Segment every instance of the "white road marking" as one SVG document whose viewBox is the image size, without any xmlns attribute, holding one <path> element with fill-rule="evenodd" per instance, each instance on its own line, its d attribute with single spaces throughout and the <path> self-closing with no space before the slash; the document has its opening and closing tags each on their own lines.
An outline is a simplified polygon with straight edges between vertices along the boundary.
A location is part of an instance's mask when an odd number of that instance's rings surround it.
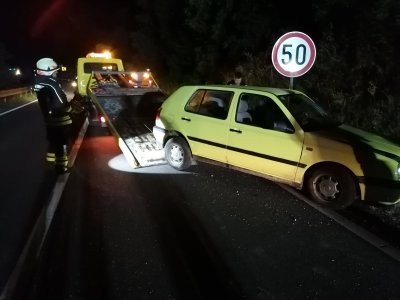
<svg viewBox="0 0 400 300">
<path fill-rule="evenodd" d="M 26 106 L 36 102 L 39 100 L 35 99 L 37 100 L 34 100 L 30 102 L 17 107 L 4 112 L 0 113 L 0 116 L 2 116 L 9 113 L 19 109 Z"/>
</svg>

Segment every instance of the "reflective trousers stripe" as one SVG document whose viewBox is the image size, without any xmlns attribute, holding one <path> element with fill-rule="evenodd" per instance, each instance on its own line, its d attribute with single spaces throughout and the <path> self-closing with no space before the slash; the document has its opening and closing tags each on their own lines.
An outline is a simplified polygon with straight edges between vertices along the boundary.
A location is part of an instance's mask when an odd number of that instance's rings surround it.
<svg viewBox="0 0 400 300">
<path fill-rule="evenodd" d="M 58 166 L 68 167 L 68 156 L 67 145 L 57 145 L 49 144 L 49 148 L 46 155 L 46 160 L 50 162 L 53 162 Z"/>
<path fill-rule="evenodd" d="M 59 126 L 68 125 L 72 124 L 72 120 L 70 119 L 66 119 L 68 120 L 60 121 L 47 121 L 47 125 L 50 126 Z"/>
<path fill-rule="evenodd" d="M 70 116 L 68 114 L 67 116 L 57 117 L 48 118 L 46 122 L 47 125 L 50 126 L 59 126 L 72 124 L 72 120 Z"/>
<path fill-rule="evenodd" d="M 46 160 L 50 162 L 54 162 L 55 160 L 55 153 L 53 152 L 47 152 L 46 156 Z"/>
<path fill-rule="evenodd" d="M 55 158 L 55 162 L 56 166 L 63 166 L 67 167 L 68 165 L 68 157 L 67 155 L 63 155 L 65 156 L 57 157 Z"/>
</svg>

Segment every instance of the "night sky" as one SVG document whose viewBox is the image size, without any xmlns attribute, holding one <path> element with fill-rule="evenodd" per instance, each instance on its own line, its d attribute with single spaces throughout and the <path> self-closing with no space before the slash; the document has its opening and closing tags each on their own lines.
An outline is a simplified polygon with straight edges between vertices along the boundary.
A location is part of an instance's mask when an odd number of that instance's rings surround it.
<svg viewBox="0 0 400 300">
<path fill-rule="evenodd" d="M 140 0 L 11 0 L 4 0 L 0 22 L 0 53 L 6 51 L 13 56 L 5 61 L 17 67 L 32 69 L 39 58 L 52 57 L 59 63 L 67 66 L 76 65 L 76 59 L 90 52 L 106 48 L 125 61 L 136 65 L 141 64 L 178 83 L 191 80 L 197 82 L 221 82 L 238 61 L 251 66 L 252 61 L 262 60 L 265 68 L 271 67 L 270 55 L 274 43 L 282 34 L 292 31 L 306 32 L 315 42 L 317 49 L 316 65 L 308 75 L 315 75 L 330 82 L 335 81 L 335 89 L 348 89 L 347 81 L 342 81 L 351 71 L 355 83 L 363 80 L 360 84 L 369 86 L 370 81 L 390 89 L 397 86 L 398 71 L 393 66 L 398 65 L 400 37 L 400 4 L 399 0 L 312 0 L 289 3 L 282 1 L 256 0 L 246 2 L 238 0 L 210 1 L 190 0 L 150 1 Z M 270 83 L 276 76 L 263 80 Z M 5 60 L 3 55 L 0 63 Z M 260 76 L 253 76 L 258 80 Z"/>
<path fill-rule="evenodd" d="M 124 9 L 129 4 L 132 8 L 136 1 L 118 0 L 107 1 L 98 0 L 4 0 L 8 1 L 7 8 L 8 13 L 2 12 L 2 17 L 0 21 L 1 38 L 0 42 L 13 57 L 8 63 L 22 67 L 31 66 L 39 57 L 53 57 L 56 61 L 66 65 L 75 63 L 77 58 L 85 55 L 89 52 L 98 50 L 99 45 L 109 46 L 118 52 L 127 52 L 129 41 L 129 36 L 124 37 L 119 34 L 114 34 L 117 28 L 126 27 L 127 23 L 136 21 Z M 285 16 L 291 19 L 298 17 L 298 8 L 285 12 Z M 308 18 L 302 18 L 302 23 L 306 23 Z"/>
<path fill-rule="evenodd" d="M 98 44 L 110 44 L 109 33 L 113 27 L 113 10 L 99 0 L 87 0 L 83 1 L 75 0 L 25 0 L 21 1 L 9 1 L 7 13 L 3 10 L 1 21 L 1 43 L 8 53 L 12 54 L 13 58 L 9 62 L 10 64 L 23 65 L 19 67 L 31 67 L 39 57 L 52 57 L 60 63 L 68 65 L 76 62 L 76 58 L 94 50 Z M 115 5 L 119 1 L 113 1 Z"/>
</svg>

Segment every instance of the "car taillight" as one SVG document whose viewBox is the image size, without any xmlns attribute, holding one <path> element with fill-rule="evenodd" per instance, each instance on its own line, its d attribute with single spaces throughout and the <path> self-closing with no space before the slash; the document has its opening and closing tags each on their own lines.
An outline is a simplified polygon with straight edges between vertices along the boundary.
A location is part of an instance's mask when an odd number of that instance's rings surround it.
<svg viewBox="0 0 400 300">
<path fill-rule="evenodd" d="M 106 122 L 106 120 L 104 116 L 100 116 L 99 119 L 102 124 L 105 124 Z"/>
<path fill-rule="evenodd" d="M 157 110 L 155 118 L 156 122 L 158 120 L 160 120 L 161 107 L 160 106 Z"/>
<path fill-rule="evenodd" d="M 159 127 L 163 127 L 162 128 L 164 127 L 160 117 L 161 111 L 161 107 L 159 107 L 156 113 L 155 120 L 155 125 Z"/>
</svg>

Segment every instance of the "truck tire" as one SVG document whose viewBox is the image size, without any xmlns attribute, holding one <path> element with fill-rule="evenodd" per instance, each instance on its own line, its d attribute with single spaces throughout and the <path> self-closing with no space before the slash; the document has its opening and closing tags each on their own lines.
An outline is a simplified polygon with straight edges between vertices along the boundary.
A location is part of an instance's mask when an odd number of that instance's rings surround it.
<svg viewBox="0 0 400 300">
<path fill-rule="evenodd" d="M 313 201 L 321 205 L 335 210 L 342 209 L 351 205 L 358 197 L 357 189 L 355 181 L 349 172 L 342 167 L 334 165 L 327 166 L 321 167 L 312 171 L 306 182 L 307 191 Z"/>
<path fill-rule="evenodd" d="M 165 153 L 165 157 L 170 166 L 178 170 L 184 170 L 190 167 L 192 162 L 192 158 L 191 151 L 188 145 L 184 139 L 180 137 L 173 137 L 166 142 L 164 149 Z"/>
</svg>

